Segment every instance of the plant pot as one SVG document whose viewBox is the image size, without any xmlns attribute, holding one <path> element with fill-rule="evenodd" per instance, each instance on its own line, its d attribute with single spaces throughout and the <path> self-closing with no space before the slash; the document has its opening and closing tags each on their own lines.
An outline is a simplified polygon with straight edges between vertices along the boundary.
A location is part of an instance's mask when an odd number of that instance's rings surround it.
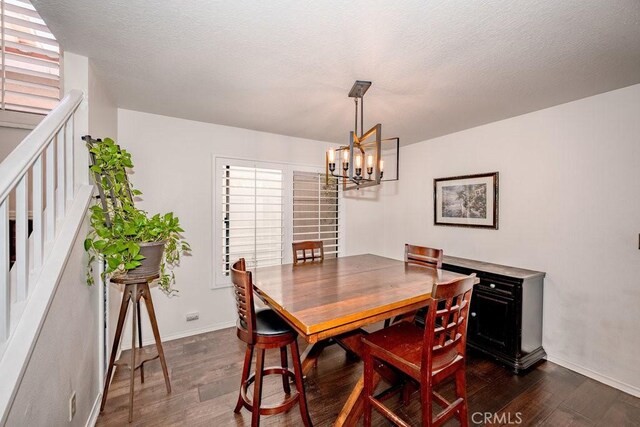
<svg viewBox="0 0 640 427">
<path fill-rule="evenodd" d="M 127 272 L 131 275 L 140 276 L 149 276 L 158 275 L 160 270 L 160 265 L 161 263 L 165 245 L 165 240 L 160 242 L 154 242 L 140 243 L 140 254 L 146 257 L 141 261 L 141 265 Z"/>
</svg>

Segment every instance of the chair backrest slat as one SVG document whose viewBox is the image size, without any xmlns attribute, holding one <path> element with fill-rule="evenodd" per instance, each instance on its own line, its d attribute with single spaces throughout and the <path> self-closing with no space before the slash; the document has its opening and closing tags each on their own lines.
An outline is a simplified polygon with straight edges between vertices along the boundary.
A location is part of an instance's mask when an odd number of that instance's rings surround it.
<svg viewBox="0 0 640 427">
<path fill-rule="evenodd" d="M 246 266 L 245 259 L 241 258 L 231 266 L 231 278 L 234 288 L 234 293 L 236 301 L 239 323 L 238 327 L 246 329 L 249 339 L 253 340 L 255 336 L 256 325 L 255 324 L 255 310 L 253 296 L 253 289 L 251 272 L 246 271 Z"/>
<path fill-rule="evenodd" d="M 422 364 L 425 375 L 430 375 L 433 366 L 443 366 L 451 362 L 458 356 L 465 357 L 466 333 L 469 307 L 475 280 L 475 273 L 470 276 L 463 277 L 444 283 L 434 284 L 432 295 L 425 321 L 424 343 Z"/>
<path fill-rule="evenodd" d="M 322 241 L 304 241 L 300 242 L 292 243 L 293 257 L 293 263 L 297 264 L 301 262 L 323 262 L 324 258 L 324 250 Z"/>
<path fill-rule="evenodd" d="M 405 244 L 405 262 L 415 264 L 437 268 L 442 268 L 443 250 L 413 245 L 409 244 Z"/>
</svg>

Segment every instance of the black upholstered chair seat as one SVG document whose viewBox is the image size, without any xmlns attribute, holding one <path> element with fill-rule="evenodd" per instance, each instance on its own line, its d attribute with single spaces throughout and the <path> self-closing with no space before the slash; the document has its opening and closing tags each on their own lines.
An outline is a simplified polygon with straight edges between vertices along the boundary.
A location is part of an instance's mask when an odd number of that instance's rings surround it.
<svg viewBox="0 0 640 427">
<path fill-rule="evenodd" d="M 290 325 L 271 309 L 263 309 L 256 312 L 256 334 L 261 335 L 270 336 L 291 333 L 293 330 Z M 244 321 L 240 321 L 242 328 L 246 329 L 246 324 Z"/>
</svg>

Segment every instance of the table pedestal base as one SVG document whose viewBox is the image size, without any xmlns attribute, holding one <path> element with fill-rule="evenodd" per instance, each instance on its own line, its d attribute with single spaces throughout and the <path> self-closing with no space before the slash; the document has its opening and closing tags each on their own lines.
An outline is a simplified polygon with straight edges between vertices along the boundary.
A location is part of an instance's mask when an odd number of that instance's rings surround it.
<svg viewBox="0 0 640 427">
<path fill-rule="evenodd" d="M 362 415 L 364 408 L 363 396 L 364 386 L 364 375 L 361 375 L 335 421 L 334 426 L 355 426 Z M 352 354 L 362 356 L 362 345 L 361 338 L 369 333 L 363 329 L 359 329 L 332 338 L 342 347 L 346 349 Z M 310 344 L 305 350 L 302 355 L 302 362 L 303 374 L 307 374 L 317 363 L 319 357 L 326 345 L 322 341 L 314 344 Z M 399 376 L 383 365 L 378 365 L 374 374 L 374 388 L 383 378 L 387 381 L 391 383 L 397 382 Z"/>
</svg>

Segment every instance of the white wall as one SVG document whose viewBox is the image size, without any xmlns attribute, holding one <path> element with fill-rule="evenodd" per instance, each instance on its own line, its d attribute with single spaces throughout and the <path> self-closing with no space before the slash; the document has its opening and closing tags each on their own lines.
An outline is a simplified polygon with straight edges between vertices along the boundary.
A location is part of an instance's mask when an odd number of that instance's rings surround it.
<svg viewBox="0 0 640 427">
<path fill-rule="evenodd" d="M 0 126 L 0 162 L 6 158 L 11 151 L 16 148 L 19 143 L 29 134 L 30 130 L 26 129 L 17 128 Z"/>
<path fill-rule="evenodd" d="M 89 60 L 88 84 L 89 92 L 89 102 L 88 123 L 90 135 L 95 138 L 101 138 L 110 137 L 114 139 L 117 138 L 117 108 L 112 96 L 104 85 L 104 83 L 99 76 L 99 70 L 93 61 Z"/>
<path fill-rule="evenodd" d="M 401 148 L 401 181 L 383 188 L 384 224 L 383 243 L 378 250 L 382 254 L 401 259 L 404 242 L 443 248 L 447 254 L 538 270 L 546 271 L 544 303 L 544 347 L 550 359 L 636 394 L 640 394 L 640 365 L 637 361 L 640 348 L 640 252 L 637 245 L 640 228 L 640 84 Z M 433 226 L 433 178 L 494 171 L 500 172 L 499 204 L 500 214 L 499 231 Z"/>
<path fill-rule="evenodd" d="M 87 287 L 84 283 L 85 272 L 84 267 L 85 263 L 83 243 L 87 227 L 86 220 L 76 239 L 70 256 L 50 307 L 23 378 L 7 418 L 6 426 L 84 426 L 89 418 L 100 389 L 97 372 L 98 360 L 97 332 L 98 328 L 98 310 L 96 310 L 99 289 L 95 287 Z M 72 422 L 68 422 L 69 412 L 69 397 L 76 391 L 76 414 Z"/>
<path fill-rule="evenodd" d="M 130 177 L 133 185 L 144 193 L 138 206 L 152 213 L 172 211 L 179 216 L 187 239 L 193 248 L 193 255 L 183 258 L 182 265 L 175 270 L 179 296 L 169 299 L 156 289 L 153 293 L 160 331 L 164 339 L 192 334 L 202 331 L 234 325 L 236 314 L 230 288 L 212 290 L 213 270 L 213 207 L 212 164 L 214 155 L 247 159 L 323 166 L 326 143 L 248 130 L 118 109 L 118 143 L 132 153 L 135 169 Z M 364 239 L 347 240 L 346 248 L 349 253 L 369 252 L 368 233 Z M 348 218 L 355 218 L 363 205 L 347 200 L 346 213 Z M 200 312 L 200 320 L 186 323 L 185 315 L 190 312 Z M 146 343 L 153 340 L 148 328 L 143 332 Z M 352 219 L 348 219 L 346 235 L 351 236 Z M 126 337 L 124 346 L 131 341 Z M 145 310 L 142 319 L 147 319 Z"/>
<path fill-rule="evenodd" d="M 93 61 L 89 60 L 88 69 L 89 106 L 88 117 L 88 133 L 94 138 L 104 138 L 109 137 L 117 141 L 117 129 L 118 125 L 117 116 L 117 108 L 113 98 L 104 85 L 103 81 L 100 79 L 98 71 Z M 122 294 L 119 289 L 114 286 L 109 286 L 107 290 L 107 298 L 106 307 L 108 323 L 105 333 L 105 338 L 108 344 L 105 350 L 106 357 L 108 358 L 112 348 Z M 83 145 L 79 150 L 85 158 L 88 154 L 86 149 Z"/>
<path fill-rule="evenodd" d="M 30 132 L 42 120 L 43 116 L 36 114 L 5 110 L 0 110 L 0 162 L 4 160 Z"/>
<path fill-rule="evenodd" d="M 76 144 L 74 147 L 74 177 L 77 189 L 78 185 L 89 183 L 88 166 L 88 157 L 82 142 L 79 138 L 87 133 L 89 128 L 89 102 L 90 98 L 89 83 L 89 59 L 86 57 L 69 52 L 64 52 L 64 71 L 63 71 L 65 95 L 72 90 L 81 90 L 85 96 L 74 117 L 74 134 L 76 137 Z"/>
</svg>

